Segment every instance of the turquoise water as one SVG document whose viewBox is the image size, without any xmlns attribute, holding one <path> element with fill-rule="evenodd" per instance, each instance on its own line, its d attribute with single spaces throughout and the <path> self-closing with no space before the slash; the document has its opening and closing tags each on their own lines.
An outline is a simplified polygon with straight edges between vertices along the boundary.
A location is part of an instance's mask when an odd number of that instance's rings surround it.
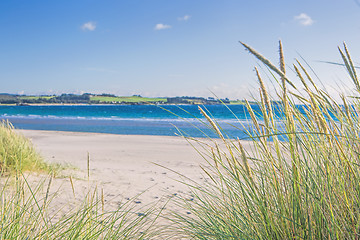
<svg viewBox="0 0 360 240">
<path fill-rule="evenodd" d="M 161 106 L 147 105 L 85 105 L 83 106 L 0 106 L 0 119 L 7 119 L 12 122 L 15 127 L 21 129 L 44 130 L 69 131 L 90 132 L 121 134 L 150 135 L 161 135 L 172 136 L 180 134 L 179 129 L 186 135 L 194 137 L 204 137 L 208 134 L 211 138 L 217 136 L 207 125 L 201 122 L 206 122 L 196 105 L 165 105 Z M 232 105 L 227 107 L 222 105 L 210 105 L 204 106 L 220 124 L 226 134 L 230 137 L 245 139 L 247 138 L 243 131 L 249 124 L 249 116 L 244 106 L 240 105 Z"/>
</svg>

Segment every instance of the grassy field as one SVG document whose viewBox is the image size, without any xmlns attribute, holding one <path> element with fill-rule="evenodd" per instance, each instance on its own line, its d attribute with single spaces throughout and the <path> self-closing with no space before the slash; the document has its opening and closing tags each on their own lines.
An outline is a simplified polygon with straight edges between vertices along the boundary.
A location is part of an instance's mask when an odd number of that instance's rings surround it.
<svg viewBox="0 0 360 240">
<path fill-rule="evenodd" d="M 27 100 L 48 100 L 54 98 L 54 96 L 21 96 L 18 98 L 22 99 Z"/>
<path fill-rule="evenodd" d="M 229 104 L 234 105 L 245 105 L 245 101 L 243 100 L 234 100 L 229 102 L 231 103 Z"/>
<path fill-rule="evenodd" d="M 121 103 L 121 102 L 128 103 L 136 103 L 147 102 L 151 103 L 160 102 L 165 102 L 168 100 L 165 98 L 148 98 L 144 97 L 134 96 L 125 97 L 125 96 L 120 97 L 116 97 L 98 96 L 93 96 L 89 99 L 92 101 L 99 101 L 103 103 L 110 103 L 114 102 Z"/>
<path fill-rule="evenodd" d="M 77 99 L 83 95 L 61 96 L 26 96 L 4 95 L 0 96 L 0 100 L 3 100 L 5 105 L 6 104 L 27 103 L 31 104 L 32 103 L 54 104 L 55 103 L 75 103 L 79 102 L 84 103 L 103 103 L 107 104 L 114 103 L 156 103 L 160 102 L 165 103 L 167 102 L 167 98 L 151 98 L 136 96 L 104 96 L 90 95 L 90 98 L 86 99 L 85 98 L 81 100 Z"/>
</svg>

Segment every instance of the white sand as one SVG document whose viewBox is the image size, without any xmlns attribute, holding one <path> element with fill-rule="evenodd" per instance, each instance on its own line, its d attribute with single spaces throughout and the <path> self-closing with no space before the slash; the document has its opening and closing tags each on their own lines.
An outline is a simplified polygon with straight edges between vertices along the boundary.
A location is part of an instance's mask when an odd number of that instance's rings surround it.
<svg viewBox="0 0 360 240">
<path fill-rule="evenodd" d="M 77 170 L 67 170 L 61 174 L 65 177 L 56 177 L 51 185 L 54 192 L 60 187 L 59 196 L 54 200 L 56 206 L 65 205 L 68 210 L 68 202 L 73 203 L 69 206 L 76 206 L 83 199 L 88 190 L 89 183 L 87 179 L 87 152 L 90 156 L 90 175 L 91 185 L 103 190 L 108 210 L 117 207 L 120 203 L 133 198 L 139 194 L 141 195 L 132 200 L 137 206 L 145 206 L 157 201 L 161 204 L 167 202 L 166 198 L 176 195 L 190 193 L 189 188 L 185 185 L 176 181 L 182 179 L 179 175 L 155 164 L 163 166 L 180 173 L 199 183 L 204 181 L 203 173 L 199 166 L 206 162 L 184 138 L 178 137 L 155 136 L 119 135 L 105 134 L 23 130 L 17 130 L 30 139 L 46 161 L 73 165 Z M 68 175 L 73 175 L 76 194 L 74 198 Z M 166 209 L 179 211 L 173 205 L 167 204 Z"/>
<path fill-rule="evenodd" d="M 46 161 L 64 164 L 71 164 L 75 169 L 69 168 L 61 172 L 59 176 L 55 177 L 52 181 L 50 193 L 57 193 L 57 195 L 48 207 L 49 213 L 55 215 L 54 220 L 81 205 L 90 189 L 97 188 L 99 199 L 103 190 L 105 202 L 105 211 L 114 210 L 125 202 L 130 201 L 139 213 L 156 204 L 158 210 L 163 209 L 162 216 L 171 211 L 186 214 L 192 214 L 187 210 L 179 207 L 168 199 L 178 196 L 182 196 L 189 201 L 194 201 L 189 187 L 178 181 L 183 179 L 177 172 L 191 179 L 197 183 L 202 184 L 209 180 L 199 166 L 207 167 L 207 163 L 186 139 L 179 137 L 155 136 L 120 135 L 89 133 L 45 131 L 25 130 L 16 130 L 30 139 Z M 32 173 L 26 177 L 33 186 L 40 181 L 46 179 L 44 175 L 36 176 Z M 90 156 L 90 181 L 87 180 L 87 156 L 88 152 Z M 69 177 L 73 178 L 75 193 L 74 197 Z M 167 224 L 167 220 L 160 217 L 158 223 Z M 249 150 L 250 142 L 244 142 L 244 146 Z M 47 188 L 47 179 L 43 188 L 43 195 Z M 210 140 L 201 140 L 212 145 Z M 193 140 L 194 145 L 201 149 Z"/>
</svg>

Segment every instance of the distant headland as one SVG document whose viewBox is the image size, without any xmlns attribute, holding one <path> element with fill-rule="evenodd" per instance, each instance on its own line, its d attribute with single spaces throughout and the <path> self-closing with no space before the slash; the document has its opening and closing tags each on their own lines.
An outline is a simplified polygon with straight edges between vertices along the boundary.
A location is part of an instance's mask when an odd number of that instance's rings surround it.
<svg viewBox="0 0 360 240">
<path fill-rule="evenodd" d="M 46 105 L 69 104 L 115 104 L 134 105 L 157 104 L 190 104 L 201 105 L 224 104 L 243 104 L 244 100 L 230 100 L 227 98 L 223 99 L 219 99 L 212 97 L 205 98 L 203 97 L 191 97 L 187 96 L 177 97 L 142 97 L 141 95 L 125 96 L 118 96 L 111 94 L 97 94 L 85 93 L 80 95 L 76 94 L 47 95 L 20 95 L 16 94 L 0 93 L 0 104 L 13 105 Z"/>
</svg>

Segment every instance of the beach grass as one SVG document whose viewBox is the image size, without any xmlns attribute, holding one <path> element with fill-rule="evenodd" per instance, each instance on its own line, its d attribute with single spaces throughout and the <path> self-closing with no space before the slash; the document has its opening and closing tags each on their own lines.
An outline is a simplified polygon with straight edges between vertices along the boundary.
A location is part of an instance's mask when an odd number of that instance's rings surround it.
<svg viewBox="0 0 360 240">
<path fill-rule="evenodd" d="M 156 207 L 156 203 L 141 207 L 134 205 L 134 199 L 128 199 L 121 202 L 115 209 L 107 210 L 103 191 L 91 185 L 89 170 L 89 155 L 87 160 L 88 164 L 88 191 L 85 196 L 75 191 L 74 183 L 70 175 L 68 185 L 72 187 L 75 204 L 69 199 L 69 206 L 57 203 L 56 199 L 62 194 L 60 189 L 52 191 L 52 183 L 60 168 L 56 165 L 45 163 L 28 139 L 15 131 L 11 123 L 4 121 L 0 123 L 0 154 L 1 160 L 0 205 L 0 239 L 149 239 L 156 234 L 155 227 L 155 222 L 161 209 Z M 41 173 L 36 181 L 32 176 L 34 172 Z M 32 173 L 26 178 L 24 172 Z M 63 176 L 61 181 L 66 181 Z M 80 197 L 75 198 L 78 193 Z"/>
<path fill-rule="evenodd" d="M 48 172 L 55 171 L 59 166 L 53 164 L 49 164 L 45 162 L 29 140 L 20 134 L 15 132 L 14 128 L 10 122 L 6 121 L 1 121 L 0 126 L 0 175 L 17 172 L 34 171 L 43 171 Z"/>
<path fill-rule="evenodd" d="M 0 189 L 0 239 L 110 239 L 150 239 L 156 231 L 151 231 L 156 219 L 155 210 L 153 207 L 143 208 L 135 208 L 131 199 L 120 204 L 117 209 L 110 211 L 104 211 L 104 199 L 103 192 L 98 191 L 98 189 L 90 190 L 84 198 L 82 203 L 78 204 L 71 210 L 64 212 L 63 207 L 52 204 L 52 201 L 56 199 L 58 192 L 50 193 L 51 182 L 54 176 L 49 176 L 49 179 L 44 179 L 34 187 L 23 174 L 18 174 L 15 181 L 9 177 L 1 186 Z M 60 212 L 64 213 L 60 216 L 55 215 Z"/>
<path fill-rule="evenodd" d="M 200 111 L 219 137 L 203 143 L 197 139 L 193 142 L 189 139 L 190 144 L 198 143 L 198 150 L 207 162 L 202 168 L 207 181 L 199 183 L 189 180 L 183 183 L 188 185 L 191 192 L 189 196 L 179 195 L 173 198 L 176 204 L 183 210 L 164 216 L 172 224 L 160 232 L 154 227 L 160 212 L 151 206 L 146 209 L 135 209 L 130 200 L 126 201 L 113 211 L 104 211 L 103 194 L 96 189 L 89 192 L 78 207 L 57 219 L 48 211 L 57 194 L 50 194 L 52 175 L 33 188 L 21 171 L 43 168 L 37 162 L 39 158 L 28 140 L 14 133 L 13 128 L 8 122 L 3 122 L 0 129 L 2 162 L 1 168 L 3 172 L 12 172 L 15 179 L 10 178 L 1 184 L 0 193 L 0 239 L 267 239 L 358 239 L 360 235 L 360 128 L 360 104 L 358 96 L 360 92 L 360 85 L 351 56 L 345 44 L 339 51 L 354 86 L 353 94 L 347 96 L 339 93 L 339 98 L 335 98 L 322 89 L 303 65 L 298 60 L 291 66 L 301 84 L 297 86 L 294 80 L 287 77 L 283 49 L 280 41 L 279 52 L 280 63 L 278 67 L 248 45 L 241 43 L 247 50 L 266 66 L 277 88 L 275 94 L 271 95 L 259 71 L 255 67 L 255 71 L 259 84 L 259 98 L 245 103 L 252 125 L 252 129 L 246 129 L 249 141 L 245 142 L 229 138 L 205 108 L 199 107 Z M 34 167 L 28 167 L 27 158 L 36 163 Z M 256 113 L 253 106 L 255 100 L 261 111 Z"/>
<path fill-rule="evenodd" d="M 205 150 L 202 154 L 210 167 L 203 167 L 207 183 L 186 182 L 195 197 L 190 201 L 185 197 L 178 197 L 177 204 L 191 212 L 191 216 L 174 212 L 169 218 L 174 223 L 168 233 L 169 237 L 182 237 L 186 239 L 358 239 L 360 235 L 360 139 L 359 98 L 360 86 L 353 62 L 345 44 L 339 51 L 354 86 L 353 96 L 346 96 L 339 93 L 340 102 L 328 94 L 325 89 L 321 89 L 311 75 L 298 60 L 291 66 L 302 85 L 298 86 L 286 75 L 283 49 L 280 41 L 280 66 L 278 67 L 248 45 L 241 43 L 246 49 L 266 66 L 277 88 L 275 96 L 270 95 L 258 70 L 254 68 L 260 85 L 258 104 L 262 112 L 255 112 L 251 104 L 245 103 L 250 114 L 253 128 L 247 131 L 250 147 L 247 152 L 243 142 L 227 138 L 220 127 L 207 111 L 200 109 L 219 137 L 219 141 L 213 140 L 213 146 L 206 143 L 200 145 L 199 150 Z M 274 115 L 275 108 L 282 113 Z"/>
</svg>

